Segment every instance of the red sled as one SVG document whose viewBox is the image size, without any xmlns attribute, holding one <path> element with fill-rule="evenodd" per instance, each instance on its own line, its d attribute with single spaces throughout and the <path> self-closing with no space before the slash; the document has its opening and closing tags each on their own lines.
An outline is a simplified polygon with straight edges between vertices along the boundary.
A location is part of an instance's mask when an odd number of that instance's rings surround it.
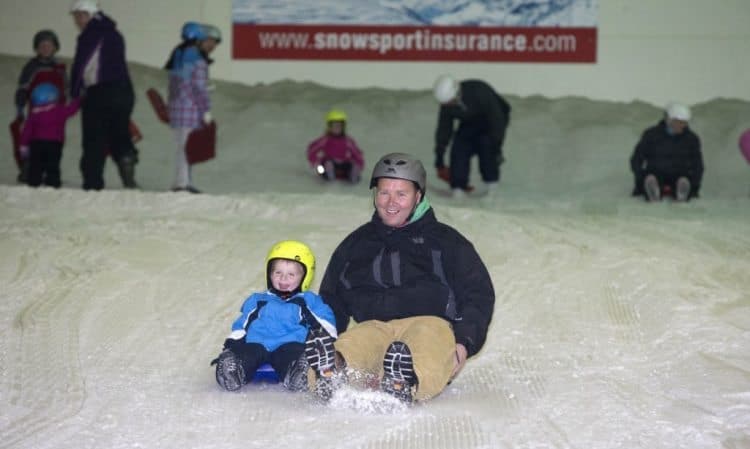
<svg viewBox="0 0 750 449">
<path fill-rule="evenodd" d="M 185 150 L 188 162 L 191 165 L 207 161 L 215 157 L 216 137 L 216 122 L 212 121 L 211 123 L 201 128 L 193 130 L 189 135 L 186 143 Z"/>
<path fill-rule="evenodd" d="M 23 159 L 20 153 L 20 141 L 23 123 L 18 117 L 10 123 L 9 127 L 13 149 L 14 158 L 19 170 L 23 170 Z"/>
<path fill-rule="evenodd" d="M 211 123 L 201 128 L 193 130 L 189 135 L 185 148 L 188 163 L 192 165 L 210 160 L 215 157 L 216 145 L 216 122 L 212 121 Z M 149 88 L 146 93 L 150 103 L 158 119 L 165 124 L 169 124 L 169 112 L 166 104 L 163 98 L 155 88 Z"/>
<path fill-rule="evenodd" d="M 450 168 L 446 166 L 437 169 L 437 174 L 438 178 L 444 181 L 450 185 L 451 179 Z M 474 190 L 473 186 L 469 185 L 463 190 L 468 193 Z"/>
<path fill-rule="evenodd" d="M 146 92 L 147 96 L 152 107 L 158 119 L 162 122 L 168 124 L 169 122 L 169 114 L 167 106 L 162 97 L 157 90 L 153 88 L 149 88 Z"/>
</svg>

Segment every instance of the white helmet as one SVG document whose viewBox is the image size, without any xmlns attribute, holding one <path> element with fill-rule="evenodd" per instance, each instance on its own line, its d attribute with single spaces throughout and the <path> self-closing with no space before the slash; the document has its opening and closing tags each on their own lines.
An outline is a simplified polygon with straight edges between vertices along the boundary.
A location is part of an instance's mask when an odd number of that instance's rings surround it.
<svg viewBox="0 0 750 449">
<path fill-rule="evenodd" d="M 666 112 L 668 119 L 679 120 L 688 122 L 691 118 L 691 112 L 688 106 L 678 103 L 671 103 L 666 107 Z"/>
<path fill-rule="evenodd" d="M 72 12 L 81 11 L 86 12 L 92 15 L 101 10 L 97 0 L 73 0 L 70 10 L 71 14 Z"/>
<path fill-rule="evenodd" d="M 458 93 L 459 87 L 458 81 L 450 75 L 441 75 L 436 80 L 434 84 L 433 91 L 435 98 L 440 104 L 447 103 L 455 99 Z"/>
</svg>

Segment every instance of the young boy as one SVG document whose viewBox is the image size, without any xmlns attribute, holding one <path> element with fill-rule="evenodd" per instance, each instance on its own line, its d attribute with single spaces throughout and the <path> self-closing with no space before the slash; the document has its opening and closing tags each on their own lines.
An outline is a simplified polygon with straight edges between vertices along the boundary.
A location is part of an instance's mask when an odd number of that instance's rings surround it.
<svg viewBox="0 0 750 449">
<path fill-rule="evenodd" d="M 78 111 L 80 104 L 79 99 L 74 99 L 69 105 L 59 104 L 61 93 L 53 83 L 43 83 L 36 86 L 31 93 L 31 109 L 28 118 L 24 124 L 20 139 L 20 146 L 19 151 L 23 159 L 28 161 L 28 169 L 26 183 L 30 186 L 36 187 L 42 184 L 59 189 L 61 184 L 60 169 L 60 163 L 65 137 L 65 126 L 67 119 Z"/>
<path fill-rule="evenodd" d="M 354 139 L 346 134 L 347 114 L 339 109 L 333 109 L 326 115 L 326 133 L 309 144 L 306 152 L 308 161 L 313 170 L 325 180 L 345 179 L 353 183 L 359 182 L 361 173 L 364 167 L 364 159 L 361 151 Z"/>
<path fill-rule="evenodd" d="M 220 386 L 229 391 L 238 390 L 252 379 L 256 370 L 264 363 L 269 363 L 274 369 L 286 388 L 295 391 L 306 390 L 308 385 L 307 375 L 308 369 L 304 353 L 306 339 L 310 329 L 322 328 L 335 339 L 337 335 L 333 311 L 325 304 L 320 296 L 308 290 L 314 277 L 315 265 L 314 255 L 308 246 L 298 241 L 286 240 L 275 244 L 266 257 L 267 291 L 254 293 L 243 302 L 240 316 L 233 322 L 231 335 L 225 340 L 223 352 L 211 364 L 216 364 L 216 379 Z"/>
<path fill-rule="evenodd" d="M 36 54 L 24 66 L 19 77 L 17 89 L 15 95 L 16 118 L 12 126 L 19 131 L 27 114 L 26 107 L 34 88 L 43 83 L 52 83 L 60 93 L 57 101 L 61 104 L 65 104 L 66 66 L 55 59 L 55 55 L 60 47 L 58 38 L 53 30 L 41 30 L 33 36 L 33 47 Z M 26 183 L 26 174 L 27 170 L 18 148 L 14 148 L 14 155 L 19 171 L 18 182 Z"/>
</svg>

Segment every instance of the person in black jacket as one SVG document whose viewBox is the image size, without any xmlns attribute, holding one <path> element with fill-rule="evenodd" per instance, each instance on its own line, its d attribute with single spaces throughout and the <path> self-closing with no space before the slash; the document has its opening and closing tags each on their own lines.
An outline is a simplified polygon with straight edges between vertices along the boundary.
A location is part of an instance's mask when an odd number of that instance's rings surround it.
<svg viewBox="0 0 750 449">
<path fill-rule="evenodd" d="M 704 169 L 700 138 L 687 126 L 692 114 L 687 106 L 675 102 L 667 107 L 664 118 L 656 125 L 644 131 L 630 159 L 630 164 L 634 177 L 635 184 L 632 194 L 636 196 L 643 195 L 649 201 L 659 201 L 664 193 L 668 193 L 679 201 L 685 201 L 698 196 Z"/>
<path fill-rule="evenodd" d="M 479 170 L 487 192 L 495 189 L 500 179 L 500 165 L 504 162 L 503 144 L 507 127 L 510 121 L 511 106 L 489 84 L 480 80 L 466 80 L 459 82 L 451 76 L 441 75 L 434 84 L 434 95 L 440 106 L 435 138 L 435 165 L 439 177 L 450 182 L 453 196 L 462 197 L 464 192 L 470 191 L 469 178 L 471 157 L 476 154 L 479 160 Z M 449 167 L 445 166 L 444 155 L 452 138 Z M 454 123 L 457 119 L 460 123 L 454 133 Z"/>
<path fill-rule="evenodd" d="M 373 170 L 369 187 L 374 188 L 375 212 L 370 221 L 356 229 L 341 242 L 330 259 L 319 292 L 334 311 L 339 337 L 335 344 L 325 335 L 311 335 L 306 343 L 308 362 L 317 375 L 316 391 L 321 398 L 328 399 L 341 377 L 351 380 L 364 378 L 368 385 L 377 383 L 382 390 L 408 403 L 425 400 L 438 395 L 463 367 L 468 357 L 475 355 L 483 346 L 493 314 L 495 295 L 489 273 L 471 242 L 451 227 L 438 221 L 426 196 L 426 173 L 421 162 L 408 154 L 394 153 L 382 157 Z M 349 328 L 350 319 L 357 322 Z"/>
</svg>

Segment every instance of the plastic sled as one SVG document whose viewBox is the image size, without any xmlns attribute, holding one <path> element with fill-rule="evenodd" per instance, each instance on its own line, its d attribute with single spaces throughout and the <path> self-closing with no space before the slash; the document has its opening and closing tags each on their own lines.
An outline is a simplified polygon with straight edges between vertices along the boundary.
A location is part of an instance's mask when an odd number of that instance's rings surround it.
<svg viewBox="0 0 750 449">
<path fill-rule="evenodd" d="M 448 166 L 445 166 L 437 169 L 437 174 L 438 178 L 444 181 L 450 185 L 451 180 L 450 169 Z M 474 191 L 475 187 L 468 185 L 464 190 L 465 192 L 470 193 Z"/>
<path fill-rule="evenodd" d="M 147 96 L 152 107 L 158 119 L 162 122 L 168 124 L 169 122 L 169 114 L 167 106 L 163 98 L 155 88 L 149 88 L 146 92 Z"/>
<path fill-rule="evenodd" d="M 209 124 L 201 128 L 193 130 L 188 137 L 185 149 L 188 162 L 191 165 L 207 161 L 215 157 L 216 137 L 216 122 L 214 121 Z"/>
<path fill-rule="evenodd" d="M 278 383 L 279 379 L 277 374 L 270 364 L 266 363 L 259 367 L 256 371 L 251 383 Z"/>
<path fill-rule="evenodd" d="M 22 170 L 23 166 L 23 160 L 19 151 L 20 147 L 20 142 L 21 134 L 23 123 L 18 117 L 9 124 L 9 130 L 10 132 L 14 158 L 19 170 Z"/>
<path fill-rule="evenodd" d="M 130 120 L 128 129 L 131 137 L 132 144 L 134 144 L 142 140 L 143 136 L 140 130 L 134 122 Z M 107 147 L 105 151 L 107 156 L 111 155 L 111 151 Z"/>
</svg>

